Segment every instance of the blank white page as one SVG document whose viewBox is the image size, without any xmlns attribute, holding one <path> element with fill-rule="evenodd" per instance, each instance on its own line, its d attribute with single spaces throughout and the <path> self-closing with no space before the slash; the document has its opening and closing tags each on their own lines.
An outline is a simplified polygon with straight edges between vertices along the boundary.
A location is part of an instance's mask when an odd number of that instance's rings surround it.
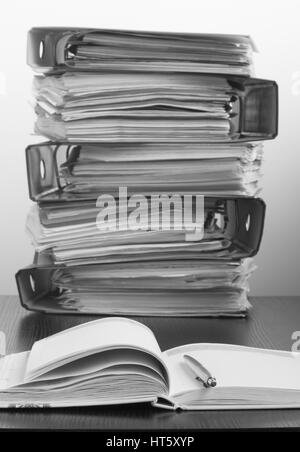
<svg viewBox="0 0 300 452">
<path fill-rule="evenodd" d="M 174 348 L 163 353 L 170 375 L 170 395 L 191 390 L 195 390 L 203 388 L 201 382 L 197 381 L 194 375 L 187 366 L 183 358 L 183 354 L 188 354 L 196 359 L 216 378 L 218 387 L 243 387 L 293 389 L 300 390 L 300 353 L 270 350 L 223 344 L 192 344 Z"/>
</svg>

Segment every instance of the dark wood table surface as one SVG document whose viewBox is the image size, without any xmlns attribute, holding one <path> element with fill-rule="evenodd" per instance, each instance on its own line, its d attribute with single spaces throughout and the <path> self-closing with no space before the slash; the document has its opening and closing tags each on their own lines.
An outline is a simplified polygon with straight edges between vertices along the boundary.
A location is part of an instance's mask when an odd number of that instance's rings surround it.
<svg viewBox="0 0 300 452">
<path fill-rule="evenodd" d="M 133 405 L 63 409 L 0 410 L 0 429 L 54 429 L 77 430 L 161 430 L 165 431 L 191 429 L 196 430 L 205 429 L 300 428 L 300 410 L 281 410 L 176 412 L 160 410 L 145 404 Z M 251 299 L 253 307 L 247 319 L 228 319 L 136 318 L 151 328 L 163 350 L 186 343 L 205 342 L 216 342 L 238 344 L 264 348 L 290 350 L 293 342 L 292 333 L 300 330 L 300 297 L 256 297 Z M 30 349 L 35 341 L 64 329 L 96 318 L 91 316 L 64 316 L 44 315 L 28 312 L 21 307 L 17 296 L 0 296 L 0 330 L 6 334 L 7 346 L 7 353 L 18 352 Z"/>
</svg>

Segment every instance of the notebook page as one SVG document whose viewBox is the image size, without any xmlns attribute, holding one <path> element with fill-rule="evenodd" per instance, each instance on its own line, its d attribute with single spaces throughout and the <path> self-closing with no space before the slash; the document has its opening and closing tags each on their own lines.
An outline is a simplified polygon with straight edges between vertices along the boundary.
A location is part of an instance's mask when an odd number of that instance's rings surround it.
<svg viewBox="0 0 300 452">
<path fill-rule="evenodd" d="M 29 381 L 33 378 L 70 361 L 81 356 L 86 356 L 91 353 L 114 348 L 132 348 L 146 351 L 157 357 L 161 362 L 161 351 L 154 335 L 151 330 L 142 324 L 129 319 L 121 318 L 106 318 L 82 324 L 36 342 L 33 346 L 27 363 L 25 380 Z"/>
<path fill-rule="evenodd" d="M 170 375 L 170 395 L 191 390 L 203 389 L 203 385 L 195 379 L 194 375 L 184 362 L 183 355 L 188 354 L 198 360 L 217 380 L 217 387 L 238 387 L 273 388 L 300 390 L 300 353 L 296 353 L 261 349 L 223 344 L 191 344 L 169 350 L 163 353 Z"/>
<path fill-rule="evenodd" d="M 11 387 L 21 384 L 24 382 L 25 371 L 29 356 L 29 351 L 6 355 L 0 358 L 0 391 L 4 391 Z M 1 405 L 1 399 L 0 401 L 0 407 Z"/>
</svg>

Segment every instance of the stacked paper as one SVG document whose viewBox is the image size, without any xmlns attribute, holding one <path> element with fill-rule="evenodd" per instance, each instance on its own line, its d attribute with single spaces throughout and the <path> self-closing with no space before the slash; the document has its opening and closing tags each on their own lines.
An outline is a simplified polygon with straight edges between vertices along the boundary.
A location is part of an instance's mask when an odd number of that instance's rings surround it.
<svg viewBox="0 0 300 452">
<path fill-rule="evenodd" d="M 29 186 L 35 187 L 33 199 L 38 203 L 30 211 L 26 227 L 38 255 L 30 275 L 35 308 L 42 311 L 127 315 L 244 316 L 249 306 L 247 298 L 248 279 L 255 267 L 251 258 L 258 250 L 263 228 L 264 203 L 257 204 L 255 198 L 260 190 L 261 165 L 263 157 L 262 140 L 274 138 L 277 132 L 277 93 L 275 82 L 252 78 L 252 63 L 253 43 L 248 36 L 138 32 L 114 30 L 52 29 L 48 31 L 32 30 L 29 36 L 29 64 L 44 74 L 34 77 L 34 106 L 36 114 L 35 132 L 48 138 L 52 142 L 31 147 L 32 155 L 27 155 Z M 44 35 L 44 57 L 36 58 L 35 37 Z M 152 218 L 152 200 L 162 198 L 169 201 L 160 203 L 156 214 Z M 124 198 L 127 204 L 124 215 Z"/>
</svg>

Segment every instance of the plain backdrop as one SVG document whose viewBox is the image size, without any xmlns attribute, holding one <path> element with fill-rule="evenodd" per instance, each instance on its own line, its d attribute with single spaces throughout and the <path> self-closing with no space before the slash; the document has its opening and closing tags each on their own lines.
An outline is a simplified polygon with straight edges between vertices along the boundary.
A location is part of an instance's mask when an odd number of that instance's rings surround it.
<svg viewBox="0 0 300 452">
<path fill-rule="evenodd" d="M 27 144 L 38 141 L 32 134 L 34 117 L 32 111 L 30 92 L 33 72 L 26 65 L 26 36 L 28 29 L 34 26 L 68 26 L 192 32 L 233 33 L 251 34 L 259 50 L 255 58 L 256 73 L 257 77 L 273 79 L 278 82 L 280 98 L 279 134 L 278 139 L 265 143 L 264 179 L 262 196 L 268 204 L 264 235 L 260 251 L 256 259 L 259 268 L 251 280 L 251 295 L 300 295 L 300 278 L 299 269 L 300 255 L 299 222 L 300 162 L 300 36 L 299 32 L 300 2 L 296 0 L 276 1 L 210 0 L 150 0 L 86 0 L 82 1 L 60 0 L 43 1 L 33 0 L 19 1 L 1 1 L 0 34 L 1 58 L 0 62 L 1 160 L 0 194 L 1 198 L 0 269 L 0 294 L 16 294 L 14 274 L 21 267 L 32 262 L 33 250 L 24 231 L 25 218 L 29 207 L 24 151 Z"/>
</svg>

